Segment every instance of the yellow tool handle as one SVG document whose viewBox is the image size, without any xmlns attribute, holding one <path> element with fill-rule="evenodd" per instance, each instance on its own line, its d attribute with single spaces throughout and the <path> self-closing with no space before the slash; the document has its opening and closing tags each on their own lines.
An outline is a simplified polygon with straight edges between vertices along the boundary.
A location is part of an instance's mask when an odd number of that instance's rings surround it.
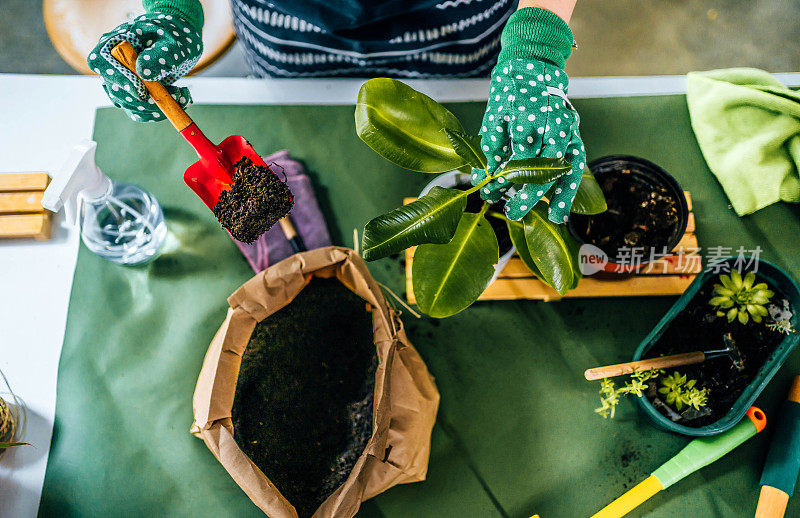
<svg viewBox="0 0 800 518">
<path fill-rule="evenodd" d="M 592 518 L 620 518 L 625 515 L 662 490 L 663 486 L 657 477 L 651 474 L 648 478 L 624 494 L 592 516 Z"/>
<path fill-rule="evenodd" d="M 762 486 L 757 507 L 755 514 L 755 518 L 783 518 L 789 498 L 788 494 L 781 490 L 770 486 Z"/>
<path fill-rule="evenodd" d="M 114 47 L 111 51 L 112 56 L 130 71 L 139 77 L 159 108 L 178 131 L 181 132 L 193 123 L 192 119 L 186 113 L 180 105 L 169 93 L 161 83 L 157 81 L 148 81 L 141 78 L 136 71 L 136 63 L 138 55 L 132 45 L 128 41 L 123 41 Z"/>
<path fill-rule="evenodd" d="M 652 369 L 664 369 L 679 366 L 700 363 L 705 360 L 705 355 L 702 351 L 693 352 L 629 362 L 600 367 L 592 368 L 585 371 L 585 378 L 590 381 L 632 373 L 634 370 L 639 371 L 646 371 Z"/>
</svg>

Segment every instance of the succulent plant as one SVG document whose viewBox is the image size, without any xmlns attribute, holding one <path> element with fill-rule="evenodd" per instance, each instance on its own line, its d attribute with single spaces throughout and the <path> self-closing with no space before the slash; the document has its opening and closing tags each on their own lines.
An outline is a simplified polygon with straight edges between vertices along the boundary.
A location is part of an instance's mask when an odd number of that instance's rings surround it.
<svg viewBox="0 0 800 518">
<path fill-rule="evenodd" d="M 750 319 L 757 323 L 761 322 L 768 312 L 765 306 L 774 294 L 768 287 L 766 283 L 759 283 L 754 285 L 756 275 L 752 272 L 748 272 L 743 279 L 738 271 L 732 270 L 730 275 L 722 274 L 719 277 L 721 284 L 714 284 L 713 296 L 708 303 L 717 308 L 717 316 L 727 318 L 728 322 L 733 322 L 736 318 L 742 324 L 747 324 Z"/>
<path fill-rule="evenodd" d="M 605 418 L 614 418 L 616 407 L 620 400 L 620 397 L 632 394 L 641 398 L 648 387 L 648 381 L 656 378 L 666 371 L 659 369 L 651 369 L 646 371 L 639 371 L 635 370 L 630 374 L 630 378 L 622 387 L 616 388 L 614 382 L 606 378 L 602 380 L 599 392 L 601 396 L 601 406 L 594 411 Z"/>
<path fill-rule="evenodd" d="M 766 324 L 766 327 L 771 330 L 787 335 L 792 334 L 796 332 L 795 328 L 789 320 L 782 319 Z"/>
<path fill-rule="evenodd" d="M 708 390 L 704 388 L 700 389 L 696 388 L 696 379 L 687 380 L 687 375 L 681 375 L 677 372 L 673 372 L 671 375 L 664 377 L 661 381 L 662 387 L 658 389 L 658 392 L 664 395 L 666 403 L 675 407 L 678 411 L 682 410 L 684 406 L 689 406 L 698 410 L 707 404 L 708 398 Z"/>
</svg>

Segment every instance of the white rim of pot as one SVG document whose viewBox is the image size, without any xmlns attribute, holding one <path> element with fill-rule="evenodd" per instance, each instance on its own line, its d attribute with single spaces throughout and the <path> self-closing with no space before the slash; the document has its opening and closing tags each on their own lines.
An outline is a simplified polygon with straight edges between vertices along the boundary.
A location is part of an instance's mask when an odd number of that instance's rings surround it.
<svg viewBox="0 0 800 518">
<path fill-rule="evenodd" d="M 452 188 L 461 184 L 470 184 L 470 175 L 461 172 L 457 170 L 446 172 L 438 175 L 421 190 L 420 197 L 426 194 L 435 186 L 446 188 Z M 512 243 L 510 250 L 499 257 L 498 263 L 494 265 L 495 272 L 489 284 L 492 284 L 497 278 L 510 259 L 515 255 L 516 249 Z"/>
</svg>

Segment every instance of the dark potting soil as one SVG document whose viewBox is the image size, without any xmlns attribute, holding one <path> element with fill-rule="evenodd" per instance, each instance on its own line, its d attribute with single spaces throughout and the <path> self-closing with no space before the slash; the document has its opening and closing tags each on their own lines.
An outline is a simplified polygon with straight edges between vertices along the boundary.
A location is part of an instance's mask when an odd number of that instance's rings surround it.
<svg viewBox="0 0 800 518">
<path fill-rule="evenodd" d="M 744 369 L 740 371 L 733 364 L 729 356 L 709 359 L 702 363 L 666 369 L 666 375 L 676 372 L 687 376 L 687 380 L 695 379 L 697 389 L 708 388 L 708 404 L 699 411 L 684 408 L 680 413 L 682 417 L 674 422 L 691 427 L 700 427 L 713 423 L 724 416 L 754 378 L 770 355 L 783 340 L 785 335 L 769 329 L 765 324 L 772 322 L 769 316 L 764 318 L 760 324 L 751 320 L 744 325 L 735 320 L 729 323 L 726 317 L 717 317 L 715 308 L 707 304 L 713 295 L 713 284 L 719 281 L 715 277 L 705 284 L 668 326 L 654 345 L 643 357 L 647 358 L 705 350 L 726 348 L 725 337 L 727 333 L 741 353 Z M 663 375 L 650 384 L 646 396 L 652 402 L 661 396 L 656 390 Z M 768 288 L 776 293 L 770 303 L 782 308 L 785 298 L 772 286 Z M 668 418 L 672 419 L 669 411 L 656 401 L 653 406 Z M 756 283 L 767 281 L 757 278 Z"/>
<path fill-rule="evenodd" d="M 490 224 L 498 240 L 499 253 L 500 257 L 512 249 L 512 242 L 505 221 L 501 219 L 490 216 L 486 218 Z M 466 212 L 475 213 L 479 213 L 483 207 L 484 201 L 480 196 L 480 194 L 476 191 L 467 196 Z M 504 202 L 500 201 L 490 206 L 490 210 L 504 215 Z M 467 190 L 473 186 L 469 184 L 463 184 L 453 187 L 459 190 Z"/>
<path fill-rule="evenodd" d="M 649 259 L 651 250 L 660 254 L 670 243 L 678 229 L 680 222 L 680 210 L 678 202 L 672 193 L 662 185 L 645 181 L 627 169 L 609 171 L 596 176 L 607 201 L 608 208 L 605 212 L 591 216 L 575 214 L 571 217 L 572 226 L 583 242 L 595 245 L 606 253 L 612 261 L 617 257 L 621 249 L 641 248 L 642 257 Z"/>
<path fill-rule="evenodd" d="M 301 518 L 310 516 L 327 497 L 344 482 L 364 449 L 372 433 L 373 391 L 377 359 L 373 338 L 372 319 L 363 300 L 335 279 L 314 279 L 292 302 L 257 325 L 243 354 L 232 410 L 232 418 L 236 442 L 297 510 Z"/>
<path fill-rule="evenodd" d="M 228 230 L 235 239 L 247 243 L 252 243 L 293 208 L 293 196 L 285 182 L 267 167 L 253 164 L 249 158 L 243 157 L 235 166 L 231 187 L 221 193 L 218 201 L 213 208 L 213 212 L 224 228 Z"/>
</svg>

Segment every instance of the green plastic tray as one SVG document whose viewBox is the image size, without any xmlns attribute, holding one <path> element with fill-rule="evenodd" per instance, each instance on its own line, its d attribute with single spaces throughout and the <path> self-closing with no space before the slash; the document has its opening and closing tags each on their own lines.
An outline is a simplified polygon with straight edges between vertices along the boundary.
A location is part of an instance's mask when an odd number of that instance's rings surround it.
<svg viewBox="0 0 800 518">
<path fill-rule="evenodd" d="M 776 373 L 800 340 L 800 332 L 787 335 L 761 368 L 758 373 L 725 416 L 713 423 L 702 427 L 690 427 L 673 422 L 661 414 L 644 396 L 637 398 L 640 410 L 658 427 L 670 431 L 691 436 L 708 436 L 725 432 L 741 420 L 745 413 Z M 676 315 L 685 308 L 688 303 L 708 280 L 716 275 L 710 266 L 695 279 L 662 319 L 640 344 L 635 352 L 633 360 L 639 360 L 653 346 Z M 779 290 L 789 301 L 794 313 L 791 322 L 796 329 L 800 329 L 800 288 L 794 280 L 780 268 L 764 260 L 759 260 L 757 274 Z M 732 265 L 738 258 L 730 257 L 714 263 Z"/>
</svg>

